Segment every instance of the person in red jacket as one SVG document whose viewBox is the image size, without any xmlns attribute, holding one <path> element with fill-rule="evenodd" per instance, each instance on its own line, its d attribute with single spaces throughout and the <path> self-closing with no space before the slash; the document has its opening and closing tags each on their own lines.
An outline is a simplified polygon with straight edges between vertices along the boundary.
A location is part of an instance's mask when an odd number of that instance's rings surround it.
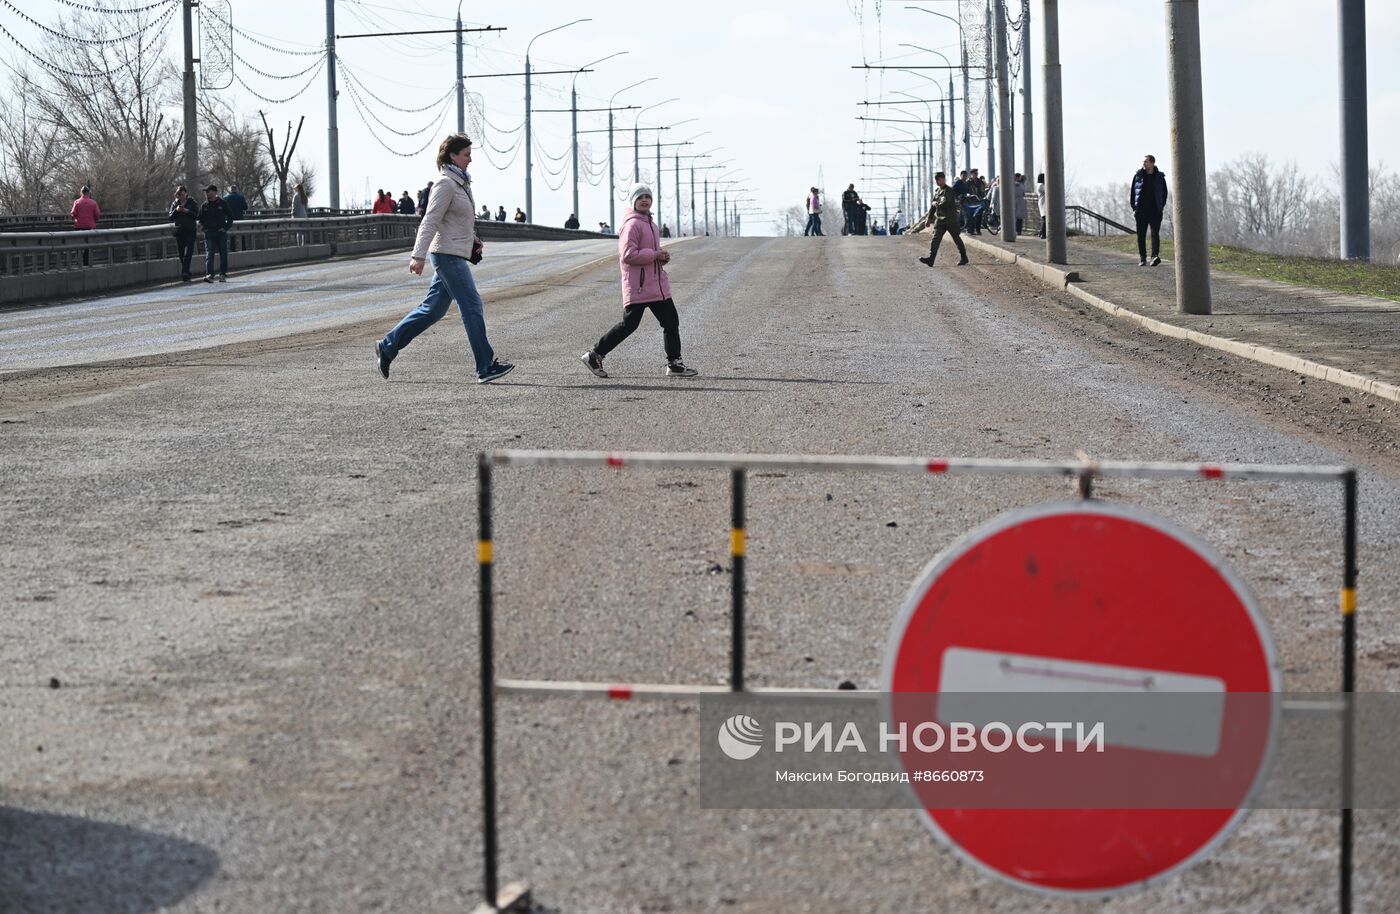
<svg viewBox="0 0 1400 914">
<path fill-rule="evenodd" d="M 395 209 L 393 198 L 381 189 L 377 193 L 377 197 L 372 209 L 372 213 L 377 214 L 390 214 L 394 213 Z"/>
<path fill-rule="evenodd" d="M 95 229 L 100 216 L 100 209 L 96 201 L 92 198 L 90 187 L 85 185 L 81 188 L 80 195 L 73 203 L 71 211 L 75 229 L 80 230 L 88 230 Z"/>
<path fill-rule="evenodd" d="M 650 309 L 661 325 L 667 377 L 695 377 L 698 372 L 682 363 L 678 313 L 672 299 L 668 276 L 663 268 L 672 257 L 660 244 L 661 237 L 650 214 L 653 198 L 650 186 L 638 182 L 631 189 L 629 196 L 630 209 L 626 215 L 619 233 L 619 252 L 624 310 L 622 320 L 604 334 L 593 348 L 582 354 L 581 360 L 592 373 L 601 378 L 609 377 L 601 364 L 604 357 L 637 329 L 646 310 Z"/>
</svg>

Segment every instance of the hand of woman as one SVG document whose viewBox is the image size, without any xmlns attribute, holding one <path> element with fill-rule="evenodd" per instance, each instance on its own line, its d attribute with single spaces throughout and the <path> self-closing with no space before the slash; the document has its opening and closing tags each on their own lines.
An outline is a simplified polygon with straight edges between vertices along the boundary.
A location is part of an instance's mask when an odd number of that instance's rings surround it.
<svg viewBox="0 0 1400 914">
<path fill-rule="evenodd" d="M 662 265 L 669 263 L 671 256 L 669 252 L 663 249 L 659 251 L 658 250 L 657 259 Z"/>
<path fill-rule="evenodd" d="M 410 273 L 414 275 L 422 275 L 424 268 L 424 260 L 417 258 L 410 258 L 410 262 L 408 268 Z"/>
</svg>

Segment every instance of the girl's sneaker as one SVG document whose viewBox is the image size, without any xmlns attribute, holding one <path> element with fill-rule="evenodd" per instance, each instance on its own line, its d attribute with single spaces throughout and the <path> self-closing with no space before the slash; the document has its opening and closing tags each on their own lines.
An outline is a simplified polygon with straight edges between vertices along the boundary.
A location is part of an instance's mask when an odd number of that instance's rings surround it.
<svg viewBox="0 0 1400 914">
<path fill-rule="evenodd" d="M 698 373 L 696 370 L 688 367 L 680 360 L 677 360 L 669 362 L 665 373 L 667 377 L 695 377 Z"/>
<path fill-rule="evenodd" d="M 581 355 L 580 359 L 590 371 L 596 376 L 600 378 L 608 378 L 608 373 L 604 370 L 601 357 L 597 355 L 595 351 L 589 350 Z"/>
</svg>

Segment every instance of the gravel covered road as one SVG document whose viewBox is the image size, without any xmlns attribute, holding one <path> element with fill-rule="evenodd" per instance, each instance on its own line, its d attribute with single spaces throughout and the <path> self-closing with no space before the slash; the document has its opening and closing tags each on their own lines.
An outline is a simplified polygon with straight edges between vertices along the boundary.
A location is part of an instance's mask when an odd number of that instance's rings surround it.
<svg viewBox="0 0 1400 914">
<path fill-rule="evenodd" d="M 12 373 L 0 381 L 0 433 L 5 539 L 0 635 L 0 912 L 460 911 L 476 903 L 481 878 L 475 560 L 475 454 L 486 448 L 582 448 L 1063 458 L 1081 450 L 1100 458 L 1356 464 L 1361 470 L 1360 688 L 1400 691 L 1400 416 L 1395 405 L 1119 326 L 1003 264 L 922 268 L 918 238 L 687 239 L 670 266 L 692 380 L 667 379 L 653 318 L 607 360 L 608 381 L 590 376 L 577 358 L 620 313 L 615 264 L 581 268 L 486 296 L 491 342 L 518 369 L 497 385 L 477 385 L 455 311 L 401 354 L 386 384 L 373 369 L 371 343 L 420 295 L 426 279 L 382 289 L 376 320 L 190 352 Z M 806 911 L 1078 912 L 1089 908 L 1001 886 L 954 860 L 908 811 L 706 811 L 696 801 L 700 744 L 695 706 L 511 698 L 500 701 L 502 880 L 528 879 L 538 902 L 557 912 Z M 500 676 L 720 684 L 728 671 L 727 480 L 723 473 L 500 468 L 496 474 L 497 667 Z M 888 629 L 915 575 L 958 535 L 1010 508 L 1070 495 L 1062 481 L 758 474 L 749 482 L 749 679 L 754 685 L 875 687 Z M 1111 482 L 1095 494 L 1142 505 L 1202 535 L 1241 572 L 1270 623 L 1291 692 L 1336 687 L 1341 501 L 1333 486 Z M 1112 913 L 1334 911 L 1335 813 L 1258 811 L 1206 862 L 1156 888 L 1095 907 Z M 1358 812 L 1357 911 L 1386 911 L 1400 895 L 1400 812 Z"/>
</svg>

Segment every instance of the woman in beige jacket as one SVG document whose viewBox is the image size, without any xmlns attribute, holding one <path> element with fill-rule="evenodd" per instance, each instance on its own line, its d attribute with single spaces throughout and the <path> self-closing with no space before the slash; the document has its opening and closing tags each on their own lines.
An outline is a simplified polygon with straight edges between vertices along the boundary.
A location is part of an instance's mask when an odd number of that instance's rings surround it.
<svg viewBox="0 0 1400 914">
<path fill-rule="evenodd" d="M 462 134 L 451 134 L 440 144 L 437 159 L 440 175 L 433 185 L 409 264 L 409 272 L 421 276 L 426 258 L 431 260 L 436 273 L 424 300 L 375 345 L 378 370 L 387 381 L 391 362 L 414 338 L 443 317 L 453 300 L 457 302 L 473 353 L 478 383 L 489 383 L 507 374 L 515 366 L 497 359 L 487 337 L 482 300 L 475 284 L 469 262 L 483 247 L 475 232 L 475 207 L 468 167 L 471 161 L 471 139 Z"/>
</svg>

